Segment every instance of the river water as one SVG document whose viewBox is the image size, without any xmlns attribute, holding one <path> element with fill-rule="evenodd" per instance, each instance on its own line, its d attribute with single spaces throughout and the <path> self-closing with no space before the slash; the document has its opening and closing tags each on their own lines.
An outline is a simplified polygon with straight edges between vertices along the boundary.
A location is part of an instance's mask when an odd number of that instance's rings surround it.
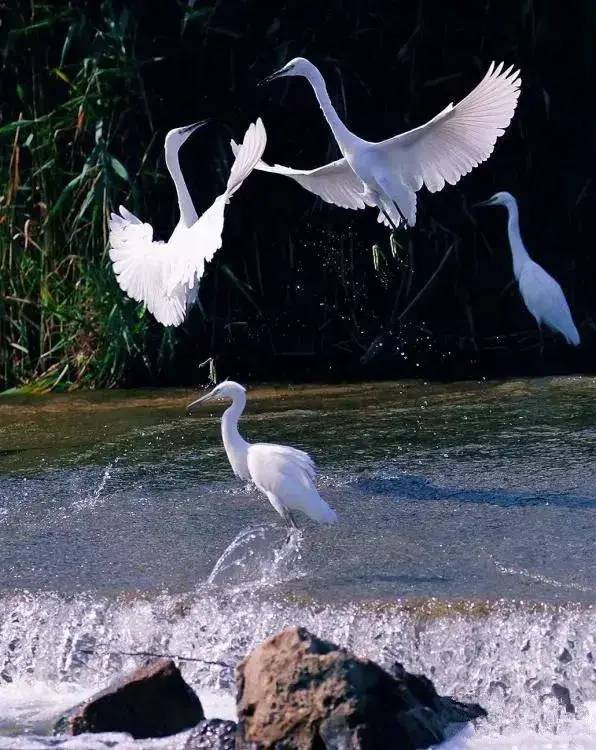
<svg viewBox="0 0 596 750">
<path fill-rule="evenodd" d="M 114 675 L 141 664 L 148 654 L 175 654 L 185 677 L 199 693 L 211 716 L 234 716 L 233 666 L 251 647 L 288 624 L 303 624 L 320 635 L 385 664 L 397 659 L 409 669 L 429 674 L 442 692 L 483 704 L 490 718 L 453 738 L 445 748 L 595 749 L 596 740 L 596 379 L 580 377 L 448 384 L 413 382 L 252 389 L 241 429 L 249 440 L 284 442 L 308 450 L 320 466 L 319 490 L 340 516 L 336 527 L 319 527 L 302 518 L 302 532 L 289 538 L 267 500 L 232 476 L 219 437 L 220 406 L 210 406 L 188 419 L 183 407 L 197 395 L 183 390 L 104 392 L 0 400 L 0 748 L 40 748 L 50 746 L 45 734 L 57 712 L 106 684 Z M 75 747 L 136 747 L 124 737 L 98 736 Z M 180 748 L 185 738 L 181 736 L 156 746 Z"/>
</svg>

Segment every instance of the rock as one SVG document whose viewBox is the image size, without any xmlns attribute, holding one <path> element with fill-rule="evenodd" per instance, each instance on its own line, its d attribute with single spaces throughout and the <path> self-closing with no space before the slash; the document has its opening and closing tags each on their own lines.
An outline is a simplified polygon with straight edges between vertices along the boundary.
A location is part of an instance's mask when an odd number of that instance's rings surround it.
<svg viewBox="0 0 596 750">
<path fill-rule="evenodd" d="M 407 672 L 401 663 L 395 662 L 389 672 L 397 679 L 404 682 L 408 689 L 413 693 L 423 706 L 430 709 L 440 720 L 441 724 L 445 726 L 451 723 L 462 723 L 487 716 L 486 711 L 478 704 L 463 703 L 449 697 L 439 696 L 432 682 L 423 675 L 415 675 Z"/>
<path fill-rule="evenodd" d="M 430 681 L 426 677 L 411 675 L 396 663 L 391 675 L 373 662 L 355 657 L 345 650 L 318 638 L 303 628 L 291 628 L 265 641 L 238 665 L 236 675 L 238 689 L 237 706 L 239 716 L 237 747 L 241 750 L 385 750 L 391 749 L 410 750 L 427 747 L 445 740 L 444 730 L 448 723 L 486 715 L 482 707 L 463 704 L 439 696 Z"/>
<path fill-rule="evenodd" d="M 54 727 L 54 733 L 80 734 L 84 732 L 127 732 L 135 738 L 161 737 L 173 734 L 194 726 L 205 717 L 199 698 L 183 679 L 178 668 L 171 659 L 158 659 L 126 676 L 72 709 L 58 720 Z"/>
<path fill-rule="evenodd" d="M 552 686 L 552 693 L 559 703 L 565 710 L 568 713 L 575 713 L 575 707 L 571 700 L 570 692 L 568 688 L 558 683 L 554 683 Z"/>
<path fill-rule="evenodd" d="M 235 750 L 235 743 L 237 727 L 235 722 L 218 719 L 202 720 L 192 731 L 184 747 L 184 750 Z"/>
</svg>

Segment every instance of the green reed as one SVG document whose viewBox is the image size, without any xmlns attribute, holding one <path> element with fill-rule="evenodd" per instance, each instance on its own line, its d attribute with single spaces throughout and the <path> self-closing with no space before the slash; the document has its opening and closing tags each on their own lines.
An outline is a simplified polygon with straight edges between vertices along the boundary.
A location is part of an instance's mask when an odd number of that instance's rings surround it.
<svg viewBox="0 0 596 750">
<path fill-rule="evenodd" d="M 103 2 L 96 19 L 68 3 L 58 12 L 54 4 L 22 2 L 13 12 L 3 42 L 3 79 L 12 83 L 4 110 L 17 116 L 0 127 L 0 384 L 26 384 L 35 391 L 80 385 L 109 386 L 125 381 L 129 370 L 154 367 L 145 355 L 147 338 L 155 335 L 142 308 L 124 298 L 117 288 L 107 253 L 107 220 L 110 206 L 127 194 L 135 205 L 138 184 L 156 182 L 155 156 L 158 152 L 144 98 L 141 66 L 134 54 L 134 28 L 126 11 L 117 14 L 111 2 Z M 131 161 L 141 165 L 139 173 L 132 175 L 115 155 L 126 142 L 150 144 Z M 168 355 L 168 332 L 159 332 L 158 355 Z"/>
</svg>

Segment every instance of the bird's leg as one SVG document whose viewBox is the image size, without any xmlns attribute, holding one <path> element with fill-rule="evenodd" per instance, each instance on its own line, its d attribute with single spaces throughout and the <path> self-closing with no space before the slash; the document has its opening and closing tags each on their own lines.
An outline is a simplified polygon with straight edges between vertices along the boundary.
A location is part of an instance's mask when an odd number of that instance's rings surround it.
<svg viewBox="0 0 596 750">
<path fill-rule="evenodd" d="M 398 229 L 398 224 L 397 226 L 389 215 L 385 208 L 381 208 L 381 210 L 387 220 L 388 221 L 393 232 L 396 232 Z"/>
<path fill-rule="evenodd" d="M 407 222 L 404 214 L 395 200 L 393 200 L 393 202 L 399 214 L 404 225 L 405 226 L 407 226 Z"/>
<path fill-rule="evenodd" d="M 544 357 L 544 340 L 542 327 L 541 327 L 539 323 L 538 327 L 539 337 L 539 348 L 541 359 L 545 358 Z"/>
<path fill-rule="evenodd" d="M 294 517 L 290 511 L 284 508 L 283 511 L 283 518 L 286 524 L 287 529 L 288 533 L 286 539 L 286 544 L 290 541 L 292 537 L 292 532 L 299 530 L 299 528 L 295 521 Z"/>
</svg>

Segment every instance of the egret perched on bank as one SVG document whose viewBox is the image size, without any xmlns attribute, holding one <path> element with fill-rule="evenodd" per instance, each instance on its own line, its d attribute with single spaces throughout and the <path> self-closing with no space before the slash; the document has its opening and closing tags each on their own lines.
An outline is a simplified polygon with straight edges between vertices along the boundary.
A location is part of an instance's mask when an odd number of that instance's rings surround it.
<svg viewBox="0 0 596 750">
<path fill-rule="evenodd" d="M 323 77 L 314 64 L 299 56 L 265 79 L 262 83 L 286 76 L 302 76 L 308 80 L 344 158 L 312 170 L 301 170 L 258 162 L 256 169 L 288 176 L 327 202 L 353 210 L 375 205 L 380 211 L 379 220 L 396 228 L 402 220 L 414 226 L 416 218 L 416 193 L 424 183 L 431 193 L 441 190 L 446 182 L 452 185 L 491 155 L 496 142 L 512 119 L 520 92 L 519 71 L 492 63 L 482 81 L 457 105 L 450 104 L 426 124 L 380 142 L 369 142 L 353 134 L 341 120 L 331 102 Z"/>
<path fill-rule="evenodd" d="M 476 206 L 504 206 L 508 214 L 508 235 L 513 261 L 513 269 L 523 301 L 539 326 L 544 325 L 563 336 L 569 344 L 576 346 L 580 344 L 580 337 L 572 317 L 569 306 L 559 283 L 538 264 L 531 259 L 522 241 L 519 225 L 519 214 L 517 202 L 513 195 L 508 192 L 498 192 L 489 199 Z"/>
<path fill-rule="evenodd" d="M 297 528 L 292 511 L 300 511 L 315 521 L 322 523 L 335 523 L 337 519 L 336 513 L 320 496 L 315 486 L 316 467 L 307 453 L 291 447 L 267 443 L 250 444 L 242 438 L 237 427 L 246 404 L 246 392 L 244 387 L 233 381 L 224 381 L 186 408 L 189 415 L 205 402 L 217 400 L 231 400 L 232 404 L 224 412 L 221 423 L 222 438 L 226 453 L 234 474 L 243 480 L 252 481 L 262 493 L 266 495 L 274 509 L 280 514 L 287 524 Z"/>
<path fill-rule="evenodd" d="M 180 213 L 180 219 L 168 242 L 153 241 L 153 226 L 143 222 L 121 205 L 118 214 L 112 213 L 110 223 L 110 257 L 120 286 L 131 298 L 144 303 L 160 324 L 176 326 L 183 322 L 188 308 L 196 299 L 199 283 L 207 263 L 221 246 L 225 208 L 231 197 L 250 173 L 262 155 L 266 144 L 266 133 L 262 122 L 259 118 L 256 123 L 249 126 L 231 169 L 226 189 L 202 215 L 198 218 L 180 168 L 179 157 L 180 147 L 201 123 L 173 130 L 168 133 L 165 140 L 166 165 L 176 188 Z"/>
</svg>

